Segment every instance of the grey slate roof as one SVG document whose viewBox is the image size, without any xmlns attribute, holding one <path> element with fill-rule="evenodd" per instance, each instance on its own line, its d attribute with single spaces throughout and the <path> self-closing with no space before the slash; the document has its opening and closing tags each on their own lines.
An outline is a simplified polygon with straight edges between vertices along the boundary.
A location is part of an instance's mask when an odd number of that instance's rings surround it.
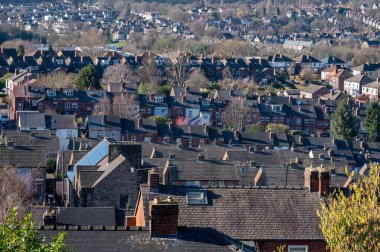
<svg viewBox="0 0 380 252">
<path fill-rule="evenodd" d="M 323 240 L 323 236 L 319 227 L 320 221 L 315 212 L 320 208 L 321 200 L 317 193 L 311 193 L 307 190 L 301 189 L 243 189 L 213 188 L 208 190 L 208 205 L 187 205 L 185 192 L 175 191 L 173 196 L 177 201 L 179 205 L 179 226 L 206 228 L 211 228 L 232 238 L 238 240 L 251 240 L 255 241 L 268 240 Z M 169 196 L 170 192 L 161 194 L 163 198 Z"/>
<path fill-rule="evenodd" d="M 46 161 L 45 146 L 16 146 L 13 148 L 9 148 L 5 146 L 0 146 L 0 166 L 14 165 L 15 167 L 28 168 L 46 167 Z"/>
<path fill-rule="evenodd" d="M 124 252 L 128 251 L 139 252 L 160 252 L 164 251 L 173 252 L 181 251 L 198 252 L 202 251 L 223 252 L 228 252 L 232 251 L 229 244 L 221 238 L 205 230 L 193 229 L 179 231 L 179 236 L 174 238 L 151 238 L 148 231 L 66 231 L 65 243 L 68 249 L 73 249 L 78 252 L 91 252 L 95 251 L 100 252 L 107 252 L 111 251 L 116 252 Z M 58 231 L 44 230 L 39 230 L 40 234 L 46 237 L 48 242 L 50 240 L 50 236 L 58 234 Z"/>
<path fill-rule="evenodd" d="M 124 219 L 125 215 L 123 211 L 119 209 L 111 207 L 100 207 L 96 208 L 92 207 L 72 207 L 70 208 L 59 208 L 58 212 L 57 221 L 57 225 L 88 225 L 97 226 L 101 225 L 106 226 L 120 226 L 124 225 Z"/>
</svg>

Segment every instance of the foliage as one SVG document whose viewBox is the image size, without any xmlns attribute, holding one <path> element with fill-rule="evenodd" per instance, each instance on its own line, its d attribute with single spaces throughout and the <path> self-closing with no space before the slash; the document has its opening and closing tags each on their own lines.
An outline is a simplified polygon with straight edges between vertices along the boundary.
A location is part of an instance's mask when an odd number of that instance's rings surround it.
<svg viewBox="0 0 380 252">
<path fill-rule="evenodd" d="M 161 87 L 160 86 L 159 92 L 163 94 L 169 95 L 171 91 L 172 86 L 167 84 L 168 85 L 165 85 Z"/>
<path fill-rule="evenodd" d="M 251 132 L 265 132 L 266 127 L 264 127 L 266 126 L 259 123 L 255 123 L 257 124 L 251 124 L 249 127 L 248 131 Z"/>
<path fill-rule="evenodd" d="M 48 171 L 46 172 L 50 173 L 54 173 L 56 169 L 56 159 L 52 158 L 49 158 L 46 162 L 48 169 Z"/>
<path fill-rule="evenodd" d="M 84 121 L 82 117 L 78 117 L 76 120 L 76 121 L 78 125 L 82 125 L 84 122 Z"/>
<path fill-rule="evenodd" d="M 167 122 L 170 122 L 170 119 L 167 118 L 162 116 L 152 116 L 152 118 L 154 118 L 156 122 L 157 125 L 169 123 Z"/>
<path fill-rule="evenodd" d="M 74 81 L 75 86 L 79 89 L 83 89 L 90 88 L 98 89 L 101 87 L 100 84 L 100 78 L 97 69 L 92 65 L 87 65 L 87 66 L 81 69 L 78 74 L 75 80 Z"/>
<path fill-rule="evenodd" d="M 149 94 L 149 88 L 147 84 L 143 83 L 141 83 L 138 88 L 138 94 Z"/>
<path fill-rule="evenodd" d="M 372 102 L 369 107 L 367 111 L 365 120 L 364 125 L 364 127 L 368 135 L 368 137 L 370 141 L 377 141 L 379 140 L 380 128 L 380 117 L 379 104 L 376 102 Z"/>
<path fill-rule="evenodd" d="M 338 139 L 345 140 L 352 140 L 358 133 L 356 125 L 356 117 L 352 115 L 352 112 L 349 105 L 349 101 L 347 98 L 347 101 L 342 101 L 335 112 L 332 116 L 332 132 L 334 137 Z"/>
<path fill-rule="evenodd" d="M 20 44 L 17 49 L 16 52 L 17 50 L 18 55 L 23 56 L 25 55 L 25 49 L 23 45 L 21 44 Z"/>
<path fill-rule="evenodd" d="M 1 89 L 5 88 L 6 84 L 6 79 L 10 77 L 11 74 L 9 73 L 5 74 L 4 76 L 0 78 L 0 89 Z"/>
<path fill-rule="evenodd" d="M 369 175 L 364 177 L 356 183 L 349 186 L 350 196 L 346 196 L 343 192 L 339 190 L 333 195 L 329 196 L 327 203 L 322 203 L 321 210 L 317 213 L 321 221 L 321 229 L 329 248 L 331 252 L 350 251 L 364 252 L 369 251 L 377 251 L 380 246 L 380 210 L 379 199 L 380 189 L 379 185 L 380 181 L 379 168 L 377 164 L 372 164 L 370 167 Z"/>
<path fill-rule="evenodd" d="M 275 133 L 287 133 L 288 130 L 288 126 L 283 124 L 268 124 L 266 128 L 267 130 L 267 131 Z"/>
<path fill-rule="evenodd" d="M 44 243 L 45 238 L 41 238 L 40 235 L 36 229 L 32 214 L 30 213 L 26 215 L 19 221 L 17 219 L 17 209 L 13 208 L 10 213 L 9 217 L 0 226 L 0 250 L 6 252 L 16 251 L 25 252 L 33 251 L 44 252 L 56 252 L 67 251 L 64 242 L 64 238 L 65 234 L 61 232 L 57 236 L 53 237 L 51 243 Z"/>
</svg>

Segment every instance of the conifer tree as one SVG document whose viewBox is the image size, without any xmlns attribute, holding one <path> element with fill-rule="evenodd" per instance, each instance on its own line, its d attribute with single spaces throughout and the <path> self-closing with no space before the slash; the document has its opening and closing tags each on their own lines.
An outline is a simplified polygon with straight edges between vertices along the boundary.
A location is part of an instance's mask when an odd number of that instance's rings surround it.
<svg viewBox="0 0 380 252">
<path fill-rule="evenodd" d="M 340 105 L 338 107 L 336 111 L 332 116 L 332 132 L 334 137 L 338 139 L 345 140 L 352 140 L 358 133 L 356 125 L 356 117 L 352 115 L 352 112 L 349 105 L 349 101 L 347 98 L 347 101 L 342 101 Z"/>
<path fill-rule="evenodd" d="M 371 141 L 377 141 L 379 140 L 380 128 L 380 117 L 379 104 L 376 102 L 372 102 L 367 112 L 364 124 L 364 127 L 368 135 L 368 139 Z"/>
</svg>

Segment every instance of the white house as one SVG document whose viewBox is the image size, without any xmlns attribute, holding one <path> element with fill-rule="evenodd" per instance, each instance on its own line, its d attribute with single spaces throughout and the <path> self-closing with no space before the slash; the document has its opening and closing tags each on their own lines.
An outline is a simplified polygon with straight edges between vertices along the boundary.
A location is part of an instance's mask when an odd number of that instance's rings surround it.
<svg viewBox="0 0 380 252">
<path fill-rule="evenodd" d="M 69 140 L 75 137 L 76 139 L 78 136 L 78 126 L 76 122 L 75 117 L 74 115 L 46 115 L 45 117 L 46 127 L 51 130 L 52 134 L 55 134 L 60 140 L 60 148 L 61 150 L 65 150 L 67 148 Z"/>
<path fill-rule="evenodd" d="M 362 92 L 362 87 L 367 84 L 373 82 L 373 80 L 367 76 L 363 74 L 361 75 L 357 75 L 347 79 L 344 82 L 344 90 L 350 95 L 355 97 L 360 95 Z"/>
<path fill-rule="evenodd" d="M 23 131 L 31 131 L 46 130 L 45 115 L 36 111 L 18 111 L 16 116 L 17 118 L 17 124 L 18 130 Z"/>
</svg>

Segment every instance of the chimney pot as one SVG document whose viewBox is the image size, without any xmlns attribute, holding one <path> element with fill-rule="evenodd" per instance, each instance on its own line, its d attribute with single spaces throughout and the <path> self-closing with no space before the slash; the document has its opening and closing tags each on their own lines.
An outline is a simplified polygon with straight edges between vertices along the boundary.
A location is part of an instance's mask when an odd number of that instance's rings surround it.
<svg viewBox="0 0 380 252">
<path fill-rule="evenodd" d="M 156 168 L 153 169 L 148 171 L 148 187 L 150 191 L 158 191 L 159 183 L 159 176 L 158 172 Z"/>
</svg>

